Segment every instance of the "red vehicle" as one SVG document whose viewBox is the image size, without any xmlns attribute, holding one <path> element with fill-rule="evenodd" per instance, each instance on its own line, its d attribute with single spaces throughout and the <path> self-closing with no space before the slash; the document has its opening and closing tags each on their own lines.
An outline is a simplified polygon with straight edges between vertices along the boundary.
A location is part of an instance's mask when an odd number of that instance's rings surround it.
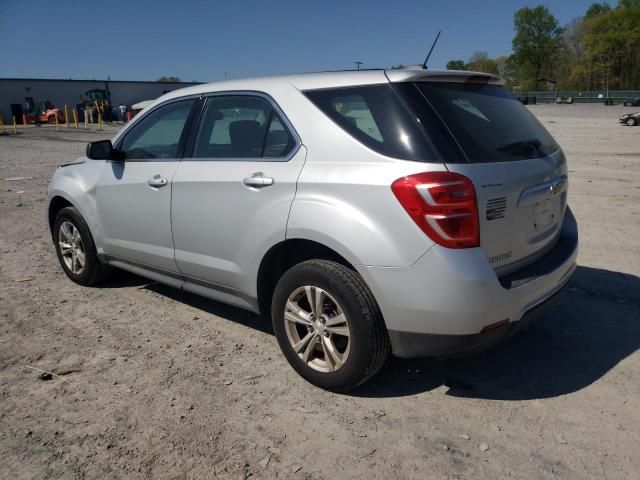
<svg viewBox="0 0 640 480">
<path fill-rule="evenodd" d="M 47 123 L 54 124 L 57 118 L 59 123 L 64 123 L 65 121 L 64 112 L 54 106 L 48 101 L 44 101 L 36 104 L 32 112 L 27 115 L 27 122 L 30 124 L 34 124 Z"/>
</svg>

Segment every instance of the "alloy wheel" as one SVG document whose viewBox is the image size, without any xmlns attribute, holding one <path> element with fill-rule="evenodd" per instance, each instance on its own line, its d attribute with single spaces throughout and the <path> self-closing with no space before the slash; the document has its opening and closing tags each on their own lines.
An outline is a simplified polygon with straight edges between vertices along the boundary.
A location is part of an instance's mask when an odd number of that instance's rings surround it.
<svg viewBox="0 0 640 480">
<path fill-rule="evenodd" d="M 77 275 L 81 274 L 85 265 L 85 255 L 84 246 L 79 232 L 73 223 L 66 221 L 61 224 L 58 236 L 58 240 L 61 256 L 68 270 Z"/>
<path fill-rule="evenodd" d="M 348 320 L 343 310 L 336 300 L 326 291 L 318 287 L 306 285 L 298 288 L 290 294 L 287 300 L 284 314 L 286 334 L 291 346 L 300 359 L 310 367 L 317 371 L 326 373 L 337 371 L 345 365 L 351 349 L 351 333 Z"/>
</svg>

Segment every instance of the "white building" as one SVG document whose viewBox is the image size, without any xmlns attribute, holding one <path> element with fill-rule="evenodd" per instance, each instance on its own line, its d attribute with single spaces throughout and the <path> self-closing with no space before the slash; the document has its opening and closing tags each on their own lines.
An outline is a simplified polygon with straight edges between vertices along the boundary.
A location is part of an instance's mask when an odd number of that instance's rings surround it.
<svg viewBox="0 0 640 480">
<path fill-rule="evenodd" d="M 20 123 L 22 113 L 27 111 L 27 97 L 33 98 L 35 103 L 48 100 L 56 107 L 61 108 L 66 104 L 71 108 L 77 104 L 81 104 L 88 100 L 86 93 L 91 90 L 105 90 L 110 98 L 110 103 L 114 108 L 122 104 L 130 106 L 141 101 L 154 99 L 169 91 L 192 85 L 196 82 L 115 81 L 111 80 L 73 80 L 51 79 L 9 78 L 0 78 L 0 114 L 6 123 L 11 121 L 11 115 L 16 115 L 16 120 Z"/>
</svg>

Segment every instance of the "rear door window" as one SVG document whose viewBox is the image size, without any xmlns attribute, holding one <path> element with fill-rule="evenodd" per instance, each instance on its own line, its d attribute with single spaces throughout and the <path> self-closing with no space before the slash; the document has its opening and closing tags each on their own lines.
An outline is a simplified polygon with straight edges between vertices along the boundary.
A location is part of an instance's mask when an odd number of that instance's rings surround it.
<svg viewBox="0 0 640 480">
<path fill-rule="evenodd" d="M 198 158 L 219 158 L 224 159 L 241 158 L 246 159 L 266 157 L 273 158 L 285 157 L 294 146 L 293 138 L 280 119 L 277 113 L 269 101 L 261 97 L 248 95 L 209 96 L 202 115 L 195 142 L 193 157 Z"/>
<path fill-rule="evenodd" d="M 416 82 L 415 86 L 422 94 L 433 110 L 450 130 L 471 163 L 500 162 L 539 158 L 550 154 L 558 150 L 559 146 L 537 119 L 513 96 L 503 86 L 480 83 Z"/>
<path fill-rule="evenodd" d="M 294 139 L 288 130 L 284 125 L 278 114 L 272 109 L 272 116 L 266 136 L 264 146 L 263 156 L 267 158 L 277 158 L 284 157 L 289 154 L 294 146 Z"/>
</svg>

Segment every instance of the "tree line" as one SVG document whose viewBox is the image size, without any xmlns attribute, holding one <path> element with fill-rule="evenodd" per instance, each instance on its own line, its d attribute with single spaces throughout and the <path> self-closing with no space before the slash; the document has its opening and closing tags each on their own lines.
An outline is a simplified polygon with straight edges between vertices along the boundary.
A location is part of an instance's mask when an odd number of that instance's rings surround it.
<svg viewBox="0 0 640 480">
<path fill-rule="evenodd" d="M 613 7 L 607 3 L 593 3 L 584 14 L 562 27 L 547 7 L 540 5 L 534 8 L 524 7 L 514 13 L 514 36 L 512 42 L 512 54 L 491 59 L 486 52 L 475 52 L 468 61 L 452 60 L 447 63 L 446 69 L 476 71 L 496 74 L 504 78 L 509 86 L 522 91 L 545 90 L 577 90 L 640 89 L 640 0 L 618 0 L 618 4 Z"/>
</svg>

